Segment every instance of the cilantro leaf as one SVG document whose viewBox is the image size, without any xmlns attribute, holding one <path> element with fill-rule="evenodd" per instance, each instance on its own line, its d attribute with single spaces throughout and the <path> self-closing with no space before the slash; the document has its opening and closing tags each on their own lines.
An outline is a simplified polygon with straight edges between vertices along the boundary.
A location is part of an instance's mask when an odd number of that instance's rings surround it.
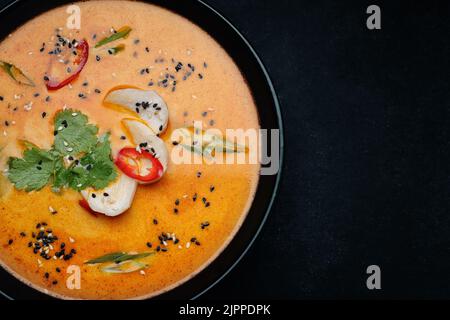
<svg viewBox="0 0 450 320">
<path fill-rule="evenodd" d="M 94 125 L 88 123 L 88 117 L 80 112 L 71 109 L 67 109 L 60 112 L 56 115 L 54 123 L 55 129 L 54 133 L 55 135 L 54 149 L 63 155 L 77 155 L 81 153 L 87 152 L 96 145 L 98 128 Z"/>
<path fill-rule="evenodd" d="M 109 133 L 97 138 L 98 127 L 88 123 L 88 117 L 76 110 L 68 109 L 58 113 L 55 118 L 55 139 L 54 146 L 48 151 L 39 149 L 36 145 L 25 141 L 26 150 L 22 159 L 18 158 L 10 158 L 8 179 L 15 185 L 17 189 L 29 191 L 41 189 L 51 182 L 53 191 L 58 191 L 65 187 L 80 191 L 90 187 L 97 189 L 103 189 L 116 179 L 117 171 L 111 156 L 111 146 L 109 138 Z M 67 167 L 62 160 L 66 157 L 79 158 Z"/>
<path fill-rule="evenodd" d="M 28 192 L 41 189 L 47 184 L 54 173 L 56 165 L 58 161 L 52 152 L 42 150 L 36 147 L 33 147 L 25 150 L 23 160 L 15 157 L 11 157 L 8 162 L 9 169 L 8 172 L 8 178 L 15 186 L 19 190 L 24 190 Z"/>
<path fill-rule="evenodd" d="M 117 172 L 114 164 L 111 158 L 111 147 L 108 134 L 101 136 L 95 147 L 82 157 L 77 164 L 67 168 L 63 168 L 56 173 L 55 186 L 58 187 L 67 186 L 75 190 L 80 191 L 90 187 L 98 190 L 107 187 L 117 176 Z"/>
</svg>

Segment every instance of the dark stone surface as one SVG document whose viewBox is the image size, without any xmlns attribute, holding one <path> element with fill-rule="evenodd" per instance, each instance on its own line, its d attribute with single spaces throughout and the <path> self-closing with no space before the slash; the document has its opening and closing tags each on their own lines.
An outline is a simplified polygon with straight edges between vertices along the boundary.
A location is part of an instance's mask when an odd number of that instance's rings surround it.
<svg viewBox="0 0 450 320">
<path fill-rule="evenodd" d="M 244 259 L 221 283 L 204 295 L 203 299 L 266 298 L 437 298 L 450 297 L 450 262 L 449 113 L 449 2 L 422 1 L 418 2 L 377 1 L 382 11 L 382 30 L 370 31 L 366 28 L 366 7 L 373 3 L 366 1 L 206 0 L 231 21 L 252 44 L 267 67 L 280 99 L 285 125 L 286 143 L 285 166 L 280 193 L 270 217 L 259 238 Z M 367 265 L 378 264 L 382 271 L 382 291 L 368 291 L 365 286 Z"/>
</svg>

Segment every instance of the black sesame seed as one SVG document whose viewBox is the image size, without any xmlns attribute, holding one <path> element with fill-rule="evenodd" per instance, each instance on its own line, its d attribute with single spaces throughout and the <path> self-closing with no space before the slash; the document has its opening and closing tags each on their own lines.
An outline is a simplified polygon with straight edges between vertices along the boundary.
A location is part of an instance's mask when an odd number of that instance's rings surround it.
<svg viewBox="0 0 450 320">
<path fill-rule="evenodd" d="M 56 272 L 60 273 L 61 271 L 62 270 L 58 267 L 56 267 L 55 271 L 56 269 Z"/>
<path fill-rule="evenodd" d="M 11 245 L 13 243 L 13 239 L 9 239 L 8 244 L 9 245 Z"/>
<path fill-rule="evenodd" d="M 173 209 L 174 213 L 176 213 L 176 214 L 180 211 L 176 208 Z"/>
<path fill-rule="evenodd" d="M 42 118 L 45 118 L 47 114 L 48 113 L 44 112 L 41 114 Z"/>
<path fill-rule="evenodd" d="M 51 283 L 54 285 L 55 285 L 59 282 L 56 280 L 55 280 Z"/>
<path fill-rule="evenodd" d="M 104 198 L 105 197 L 108 197 L 109 195 L 109 194 L 105 192 L 106 193 L 103 193 Z"/>
<path fill-rule="evenodd" d="M 178 199 L 175 200 L 175 204 L 177 207 L 180 203 L 180 200 Z"/>
<path fill-rule="evenodd" d="M 122 135 L 120 138 L 122 140 L 126 140 L 126 137 Z"/>
<path fill-rule="evenodd" d="M 95 93 L 99 94 L 102 92 L 100 91 L 102 90 L 98 89 L 93 90 L 95 91 Z"/>
<path fill-rule="evenodd" d="M 148 248 L 152 248 L 152 244 L 149 242 L 146 243 L 146 244 Z"/>
<path fill-rule="evenodd" d="M 96 198 L 96 194 L 94 192 L 91 196 L 92 198 Z"/>
<path fill-rule="evenodd" d="M 100 61 L 101 59 L 101 57 L 97 55 L 96 57 L 96 61 Z"/>
<path fill-rule="evenodd" d="M 21 237 L 25 237 L 26 235 L 26 233 L 25 232 L 21 232 L 20 235 Z"/>
<path fill-rule="evenodd" d="M 157 219 L 153 219 L 153 224 L 156 225 L 158 224 L 158 220 Z"/>
<path fill-rule="evenodd" d="M 211 185 L 210 188 L 210 192 L 213 192 L 215 189 L 215 187 Z"/>
</svg>

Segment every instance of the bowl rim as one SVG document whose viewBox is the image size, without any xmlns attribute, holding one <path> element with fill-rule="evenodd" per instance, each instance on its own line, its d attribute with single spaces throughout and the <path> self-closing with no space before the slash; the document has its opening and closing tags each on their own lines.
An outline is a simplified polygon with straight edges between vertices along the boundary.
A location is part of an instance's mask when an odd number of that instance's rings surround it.
<svg viewBox="0 0 450 320">
<path fill-rule="evenodd" d="M 264 226 L 272 209 L 278 194 L 284 165 L 284 139 L 285 141 L 283 121 L 279 100 L 270 76 L 264 64 L 254 48 L 243 34 L 222 14 L 212 6 L 201 0 L 190 0 L 199 4 L 208 10 L 213 15 L 227 25 L 239 38 L 245 45 L 246 49 L 251 53 L 252 57 L 257 63 L 258 67 L 262 73 L 266 83 L 269 88 L 274 109 L 279 132 L 279 166 L 270 199 L 265 210 L 263 217 L 256 231 L 240 253 L 233 263 L 228 266 L 224 272 L 202 290 L 189 299 L 196 300 L 223 280 L 241 261 L 253 245 Z M 21 3 L 29 1 L 30 0 L 13 0 L 0 8 L 0 16 L 10 8 Z M 15 300 L 15 298 L 4 292 L 4 289 L 0 288 L 0 295 L 9 300 Z M 136 0 L 147 3 L 152 3 L 155 1 L 149 0 Z M 219 258 L 225 249 L 224 247 L 214 260 Z M 53 297 L 39 291 L 39 293 L 49 298 Z M 209 266 L 206 266 L 198 272 L 201 273 Z M 190 19 L 177 12 L 174 13 L 178 14 L 189 20 Z M 59 3 L 56 3 L 53 8 L 59 7 Z M 191 282 L 192 278 L 188 280 L 182 284 Z M 37 291 L 36 289 L 26 285 L 32 290 Z M 149 299 L 156 299 L 160 296 L 156 296 Z M 210 35 L 214 40 L 218 41 L 214 36 Z M 248 216 L 243 219 L 243 225 Z M 199 26 L 201 28 L 209 34 L 207 30 Z M 154 5 L 161 6 L 160 2 Z M 232 236 L 235 238 L 238 231 Z M 162 6 L 165 9 L 170 10 L 169 8 Z M 15 277 L 7 271 L 11 277 Z M 234 239 L 231 239 L 229 245 L 229 246 Z M 78 2 L 76 0 L 67 2 Z M 260 182 L 259 180 L 257 190 L 259 187 Z M 82 2 L 86 0 L 77 0 Z M 176 289 L 170 289 L 171 292 Z M 245 79 L 245 74 L 242 73 Z M 191 21 L 195 24 L 195 21 Z"/>
</svg>

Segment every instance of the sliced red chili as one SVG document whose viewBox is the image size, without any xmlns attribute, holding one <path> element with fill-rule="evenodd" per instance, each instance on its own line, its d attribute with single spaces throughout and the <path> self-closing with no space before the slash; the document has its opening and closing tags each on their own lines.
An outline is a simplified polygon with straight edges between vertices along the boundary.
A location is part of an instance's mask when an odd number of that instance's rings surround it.
<svg viewBox="0 0 450 320">
<path fill-rule="evenodd" d="M 142 182 L 151 182 L 159 179 L 163 174 L 163 167 L 160 161 L 147 151 L 142 149 L 140 153 L 135 148 L 123 148 L 119 153 L 117 159 L 115 163 L 117 166 L 123 173 L 132 178 Z M 151 164 L 150 168 L 147 164 L 146 166 L 145 160 L 149 160 Z"/>
<path fill-rule="evenodd" d="M 79 75 L 88 61 L 89 53 L 89 46 L 87 40 L 81 40 L 76 47 L 77 55 L 73 63 L 73 64 L 77 66 L 76 70 L 71 72 L 73 73 L 67 78 L 61 81 L 57 79 L 51 77 L 46 77 L 46 86 L 48 90 L 57 90 L 67 85 L 76 79 Z"/>
</svg>

